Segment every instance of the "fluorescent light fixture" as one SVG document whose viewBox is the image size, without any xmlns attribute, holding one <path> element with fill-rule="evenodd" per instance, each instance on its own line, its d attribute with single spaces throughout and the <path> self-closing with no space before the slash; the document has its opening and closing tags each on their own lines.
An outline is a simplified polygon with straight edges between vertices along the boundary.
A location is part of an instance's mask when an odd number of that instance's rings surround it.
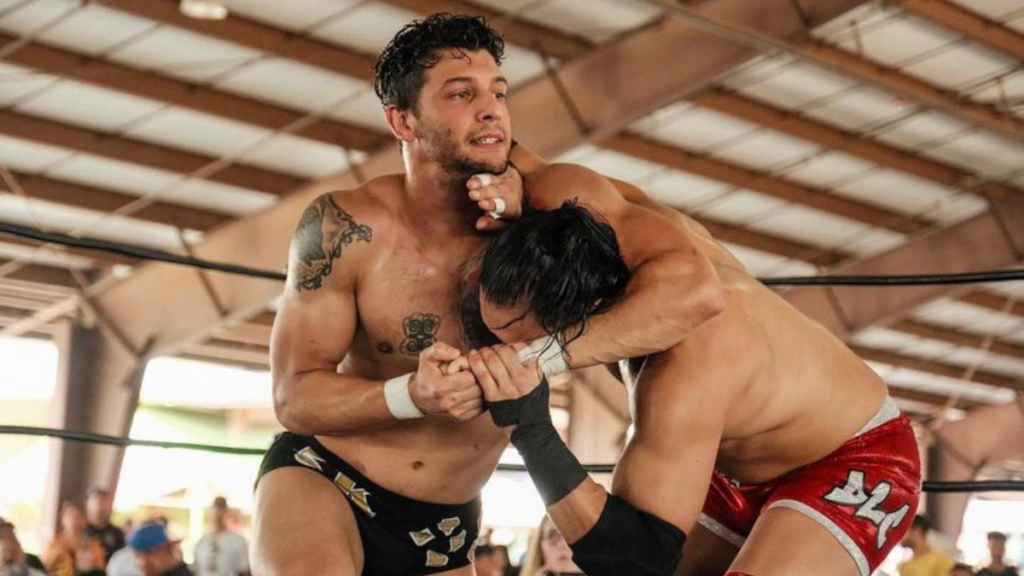
<svg viewBox="0 0 1024 576">
<path fill-rule="evenodd" d="M 228 11 L 227 7 L 223 5 L 222 0 L 180 0 L 179 9 L 183 14 L 192 18 L 203 20 L 224 20 L 228 15 Z"/>
</svg>

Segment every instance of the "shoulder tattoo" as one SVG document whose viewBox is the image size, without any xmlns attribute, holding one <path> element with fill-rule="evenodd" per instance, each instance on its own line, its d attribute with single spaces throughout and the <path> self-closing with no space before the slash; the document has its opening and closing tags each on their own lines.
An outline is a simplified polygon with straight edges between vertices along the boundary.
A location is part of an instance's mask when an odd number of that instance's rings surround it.
<svg viewBox="0 0 1024 576">
<path fill-rule="evenodd" d="M 344 247 L 356 242 L 372 242 L 372 227 L 355 222 L 354 218 L 338 205 L 330 194 L 324 194 L 309 206 L 302 215 L 296 230 L 294 239 L 295 249 L 295 288 L 300 291 L 305 290 L 315 290 L 321 287 L 324 278 L 331 273 L 334 262 L 340 258 Z"/>
</svg>

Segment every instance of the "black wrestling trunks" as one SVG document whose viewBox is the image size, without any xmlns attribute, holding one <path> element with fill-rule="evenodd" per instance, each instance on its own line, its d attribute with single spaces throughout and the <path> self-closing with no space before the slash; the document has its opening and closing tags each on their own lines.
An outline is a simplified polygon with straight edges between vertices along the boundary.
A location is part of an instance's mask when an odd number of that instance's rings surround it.
<svg viewBox="0 0 1024 576">
<path fill-rule="evenodd" d="M 378 486 L 312 437 L 300 436 L 285 432 L 275 438 L 261 464 L 257 480 L 270 471 L 287 466 L 303 466 L 318 472 L 335 485 L 352 508 L 359 530 L 364 552 L 363 576 L 413 576 L 433 574 L 465 566 L 471 563 L 480 525 L 481 503 L 479 497 L 464 504 L 451 505 L 422 502 L 393 493 Z"/>
</svg>

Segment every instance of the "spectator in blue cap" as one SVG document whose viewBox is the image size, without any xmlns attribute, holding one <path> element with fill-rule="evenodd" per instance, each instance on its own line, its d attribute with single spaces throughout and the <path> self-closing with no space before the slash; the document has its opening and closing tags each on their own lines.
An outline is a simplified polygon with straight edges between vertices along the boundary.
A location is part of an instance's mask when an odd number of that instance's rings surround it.
<svg viewBox="0 0 1024 576">
<path fill-rule="evenodd" d="M 135 553 L 137 563 L 144 576 L 192 576 L 192 572 L 181 560 L 176 552 L 177 540 L 171 540 L 168 536 L 165 526 L 157 522 L 148 522 L 141 525 L 133 532 L 128 540 L 128 544 Z"/>
</svg>

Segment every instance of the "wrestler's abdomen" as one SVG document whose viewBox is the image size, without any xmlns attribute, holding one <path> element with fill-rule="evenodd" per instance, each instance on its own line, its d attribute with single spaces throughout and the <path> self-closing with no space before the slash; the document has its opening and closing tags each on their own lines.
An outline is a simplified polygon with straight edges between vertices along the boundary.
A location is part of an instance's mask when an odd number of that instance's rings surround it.
<svg viewBox="0 0 1024 576">
<path fill-rule="evenodd" d="M 350 463 L 375 482 L 393 492 L 422 501 L 452 504 L 463 503 L 476 497 L 497 466 L 498 460 L 508 441 L 504 433 L 495 427 L 488 412 L 471 421 L 462 423 L 446 422 L 434 419 L 407 421 L 372 433 L 318 438 L 324 445 Z"/>
<path fill-rule="evenodd" d="M 744 290 L 734 291 L 734 304 L 760 331 L 767 353 L 754 378 L 743 386 L 737 410 L 726 424 L 716 466 L 722 472 L 741 481 L 760 482 L 775 478 L 803 465 L 819 460 L 841 446 L 875 415 L 887 394 L 884 382 L 862 361 L 826 329 L 802 315 L 776 294 L 759 283 L 747 283 Z"/>
</svg>

